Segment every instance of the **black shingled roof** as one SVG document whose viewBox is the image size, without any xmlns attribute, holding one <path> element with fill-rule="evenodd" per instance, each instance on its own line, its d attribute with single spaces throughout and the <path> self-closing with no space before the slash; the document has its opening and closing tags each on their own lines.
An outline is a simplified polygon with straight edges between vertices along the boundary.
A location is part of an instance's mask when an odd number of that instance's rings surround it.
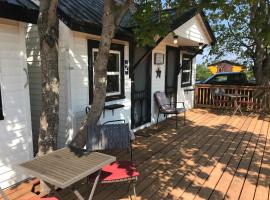
<svg viewBox="0 0 270 200">
<path fill-rule="evenodd" d="M 59 0 L 58 10 L 59 14 L 59 18 L 70 28 L 75 31 L 85 32 L 95 34 L 100 34 L 102 26 L 102 20 L 104 1 L 102 0 Z M 214 44 L 216 40 L 208 22 L 203 12 L 195 8 L 191 8 L 178 17 L 178 15 L 175 9 L 169 9 L 162 11 L 169 14 L 173 18 L 171 28 L 172 26 L 172 30 L 180 26 L 193 17 L 197 14 L 200 13 L 203 19 L 203 21 L 209 33 Z M 131 36 L 131 28 L 136 26 L 135 22 L 131 20 L 131 14 L 129 11 L 124 17 L 120 25 L 119 31 L 122 35 L 127 35 Z M 157 11 L 153 16 L 151 20 L 154 21 L 158 21 L 159 16 Z"/>
<path fill-rule="evenodd" d="M 35 23 L 37 22 L 38 14 L 38 8 L 34 3 L 29 0 L 0 0 L 0 18 L 5 18 L 19 21 L 31 23 Z"/>
<path fill-rule="evenodd" d="M 75 31 L 85 32 L 95 34 L 99 34 L 101 33 L 103 12 L 104 2 L 103 0 L 59 0 L 58 9 L 59 18 L 70 28 Z M 127 29 L 127 24 L 129 20 L 126 19 L 129 18 L 130 14 L 131 13 L 127 13 L 124 18 L 125 18 L 120 25 L 119 32 L 120 34 L 129 35 L 130 37 L 130 33 Z"/>
<path fill-rule="evenodd" d="M 58 7 L 58 15 L 61 20 L 71 29 L 75 31 L 83 32 L 100 35 L 102 26 L 102 17 L 103 13 L 104 1 L 102 0 L 59 0 Z M 32 23 L 36 23 L 39 11 L 38 6 L 34 4 L 31 0 L 0 0 L 0 17 L 5 18 L 26 22 Z M 166 12 L 175 20 L 172 20 L 172 30 L 180 26 L 187 21 L 197 14 L 199 13 L 203 16 L 204 23 L 214 43 L 215 42 L 215 38 L 213 33 L 203 13 L 194 8 L 189 9 L 185 13 L 180 16 L 178 16 L 174 9 L 163 10 Z M 131 28 L 137 25 L 131 19 L 131 14 L 129 11 L 124 17 L 120 25 L 118 33 L 116 37 L 123 39 L 132 37 Z M 151 18 L 151 20 L 156 21 L 158 20 L 158 13 Z"/>
</svg>

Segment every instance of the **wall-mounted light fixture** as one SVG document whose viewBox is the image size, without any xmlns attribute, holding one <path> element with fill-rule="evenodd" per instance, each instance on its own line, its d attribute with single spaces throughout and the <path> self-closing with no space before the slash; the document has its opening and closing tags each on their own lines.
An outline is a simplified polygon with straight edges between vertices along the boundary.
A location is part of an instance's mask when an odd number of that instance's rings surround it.
<svg viewBox="0 0 270 200">
<path fill-rule="evenodd" d="M 199 49 L 202 49 L 203 47 L 203 43 L 199 43 Z"/>
<path fill-rule="evenodd" d="M 179 36 L 175 35 L 173 37 L 173 43 L 176 44 L 178 43 L 178 37 Z"/>
</svg>

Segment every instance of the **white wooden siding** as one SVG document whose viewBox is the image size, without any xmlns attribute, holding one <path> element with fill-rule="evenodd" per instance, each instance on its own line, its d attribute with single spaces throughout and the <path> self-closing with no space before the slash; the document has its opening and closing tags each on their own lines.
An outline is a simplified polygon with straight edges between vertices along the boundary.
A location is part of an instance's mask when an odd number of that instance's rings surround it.
<svg viewBox="0 0 270 200">
<path fill-rule="evenodd" d="M 27 57 L 27 61 L 29 77 L 30 98 L 31 106 L 32 125 L 33 137 L 33 142 L 35 151 L 37 151 L 38 140 L 39 128 L 39 120 L 41 109 L 41 76 L 40 59 L 39 38 L 38 34 L 37 25 L 28 24 L 27 29 L 26 39 Z M 58 140 L 62 140 L 61 136 L 63 132 L 65 132 L 67 128 L 66 127 L 67 121 L 66 123 L 67 113 L 67 96 L 66 70 L 66 66 L 68 62 L 66 59 L 66 55 L 68 51 L 65 46 L 67 41 L 65 40 L 66 34 L 66 28 L 64 24 L 60 21 L 59 28 L 59 52 L 58 63 L 60 83 L 59 110 L 59 136 Z"/>
<path fill-rule="evenodd" d="M 3 188 L 8 187 L 26 178 L 27 176 L 23 174 L 17 166 L 20 163 L 28 160 L 33 157 L 32 141 L 31 120 L 30 112 L 29 91 L 28 85 L 24 86 L 27 81 L 27 77 L 24 71 L 27 67 L 26 62 L 25 31 L 23 23 L 1 19 L 0 28 L 0 77 L 2 97 L 4 115 L 5 119 L 0 121 L 0 168 L 0 186 Z"/>
<path fill-rule="evenodd" d="M 198 14 L 192 18 L 185 23 L 174 31 L 175 34 L 179 36 L 190 40 L 195 41 L 199 43 L 210 44 L 211 42 L 210 36 L 205 27 L 203 24 L 200 14 Z"/>
<path fill-rule="evenodd" d="M 72 31 L 72 34 L 69 39 L 70 39 L 69 59 L 70 67 L 69 76 L 70 74 L 70 91 L 71 105 L 70 109 L 73 113 L 69 113 L 70 117 L 72 120 L 72 127 L 66 135 L 61 137 L 66 140 L 61 142 L 63 145 L 68 143 L 68 142 L 75 134 L 79 127 L 82 120 L 85 115 L 85 107 L 89 105 L 89 97 L 88 74 L 88 57 L 87 40 L 92 39 L 96 40 L 99 36 L 93 36 L 85 34 L 78 34 Z M 130 114 L 131 108 L 131 82 L 128 75 L 125 75 L 125 99 L 107 102 L 106 105 L 118 103 L 118 104 L 122 104 L 126 107 L 114 110 L 114 115 L 112 115 L 112 111 L 105 111 L 105 117 L 101 116 L 100 123 L 110 120 L 124 119 L 131 124 Z M 129 50 L 128 43 L 121 41 L 121 44 L 124 44 L 124 59 L 129 61 Z"/>
<path fill-rule="evenodd" d="M 40 60 L 39 39 L 37 27 L 37 25 L 29 24 L 28 23 L 26 30 L 26 39 L 27 59 L 27 63 L 29 78 L 29 87 L 30 97 L 31 113 L 32 125 L 33 141 L 33 145 L 34 151 L 37 151 L 38 145 L 37 147 L 38 142 L 39 126 L 39 119 L 41 108 L 41 75 Z"/>
<path fill-rule="evenodd" d="M 166 46 L 172 46 L 177 47 L 179 44 L 181 47 L 181 43 L 176 45 L 174 44 L 173 43 L 172 37 L 169 35 L 153 49 L 152 54 L 152 80 L 151 101 L 151 122 L 137 128 L 133 130 L 136 131 L 143 128 L 151 125 L 152 124 L 156 123 L 157 118 L 158 114 L 158 108 L 155 101 L 154 97 L 154 93 L 157 91 L 165 91 L 165 86 L 166 64 Z M 192 85 L 188 87 L 182 88 L 181 85 L 181 71 L 178 77 L 178 82 L 177 101 L 184 101 L 185 105 L 188 109 L 193 108 L 194 96 L 194 91 L 184 92 L 185 89 L 191 89 L 193 88 L 195 83 L 196 67 L 196 60 L 194 57 L 193 61 L 192 70 Z M 158 65 L 154 64 L 154 54 L 156 53 L 160 53 L 164 54 L 164 64 L 160 65 Z M 161 70 L 161 74 L 160 78 L 156 78 L 156 71 L 158 68 Z M 165 119 L 163 115 L 160 115 L 159 120 L 160 121 L 164 120 Z M 181 63 L 182 56 L 183 52 L 181 50 L 180 53 L 180 58 L 179 62 Z M 184 45 L 190 44 L 191 46 L 194 41 L 190 40 L 190 43 L 185 43 L 187 42 L 186 40 Z"/>
</svg>

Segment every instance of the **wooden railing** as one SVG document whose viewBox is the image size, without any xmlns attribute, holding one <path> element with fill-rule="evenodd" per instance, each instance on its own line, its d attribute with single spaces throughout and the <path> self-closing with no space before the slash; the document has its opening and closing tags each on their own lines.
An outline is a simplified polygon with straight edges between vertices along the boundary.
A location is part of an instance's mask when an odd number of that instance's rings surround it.
<svg viewBox="0 0 270 200">
<path fill-rule="evenodd" d="M 269 114 L 270 108 L 270 87 L 256 86 L 250 86 L 228 85 L 220 85 L 200 84 L 195 85 L 195 107 L 200 108 L 219 108 L 230 109 L 234 107 L 233 103 L 229 97 L 220 95 L 221 96 L 216 96 L 211 93 L 217 88 L 224 90 L 226 94 L 240 94 L 245 96 L 238 99 L 238 101 L 241 105 L 242 109 L 253 112 L 268 112 Z"/>
</svg>

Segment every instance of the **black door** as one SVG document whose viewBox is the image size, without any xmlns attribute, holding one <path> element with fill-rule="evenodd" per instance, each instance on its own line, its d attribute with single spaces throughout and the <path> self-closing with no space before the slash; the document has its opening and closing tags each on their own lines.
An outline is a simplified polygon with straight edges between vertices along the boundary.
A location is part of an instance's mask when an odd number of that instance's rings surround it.
<svg viewBox="0 0 270 200">
<path fill-rule="evenodd" d="M 165 91 L 167 96 L 170 100 L 172 102 L 176 102 L 177 96 L 177 83 L 178 83 L 177 79 L 179 72 L 180 53 L 179 48 L 168 46 L 166 46 L 166 67 L 165 86 Z"/>
<path fill-rule="evenodd" d="M 132 128 L 135 128 L 151 121 L 151 66 L 152 66 L 151 62 L 152 58 L 151 57 L 151 52 L 136 68 L 132 70 L 132 84 L 131 99 L 132 97 L 131 104 L 132 102 L 131 110 L 131 114 Z M 148 50 L 147 48 L 139 47 L 135 47 L 133 50 L 133 64 L 137 63 Z"/>
</svg>

